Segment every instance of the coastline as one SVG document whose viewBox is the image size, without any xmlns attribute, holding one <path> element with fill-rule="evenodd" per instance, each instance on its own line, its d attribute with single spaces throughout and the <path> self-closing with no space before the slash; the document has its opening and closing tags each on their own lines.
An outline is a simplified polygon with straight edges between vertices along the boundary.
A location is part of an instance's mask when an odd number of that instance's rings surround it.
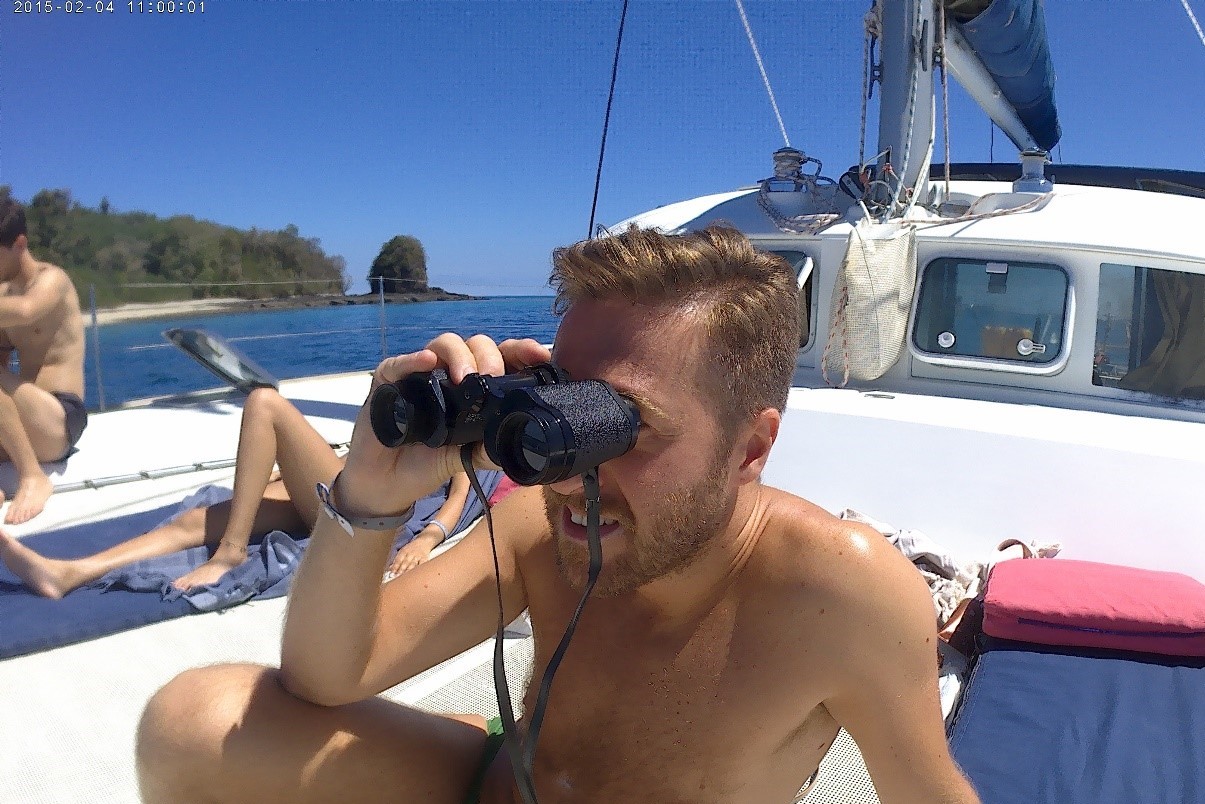
<svg viewBox="0 0 1205 804">
<path fill-rule="evenodd" d="M 378 304 L 380 300 L 376 294 L 356 295 L 311 295 L 282 298 L 249 299 L 233 298 L 203 299 L 156 302 L 134 302 L 108 308 L 98 308 L 96 312 L 97 325 L 101 325 L 212 314 L 315 307 Z M 387 294 L 385 300 L 386 304 L 449 300 L 471 300 L 479 297 L 434 290 L 427 293 Z M 81 309 L 81 316 L 85 328 L 92 324 L 91 310 Z"/>
</svg>

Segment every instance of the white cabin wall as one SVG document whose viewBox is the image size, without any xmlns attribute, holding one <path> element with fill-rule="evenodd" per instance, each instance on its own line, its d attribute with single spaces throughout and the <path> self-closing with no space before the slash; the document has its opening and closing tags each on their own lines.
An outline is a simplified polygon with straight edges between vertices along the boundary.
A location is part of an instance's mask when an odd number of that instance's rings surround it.
<svg viewBox="0 0 1205 804">
<path fill-rule="evenodd" d="M 1205 494 L 1185 495 L 1184 489 L 1205 489 L 1205 429 L 1198 424 L 987 402 L 898 395 L 879 396 L 853 391 L 795 389 L 764 479 L 768 484 L 791 491 L 835 513 L 849 507 L 898 527 L 921 530 L 967 561 L 987 558 L 1003 538 L 1062 543 L 1062 556 L 1185 573 L 1205 582 Z"/>
</svg>

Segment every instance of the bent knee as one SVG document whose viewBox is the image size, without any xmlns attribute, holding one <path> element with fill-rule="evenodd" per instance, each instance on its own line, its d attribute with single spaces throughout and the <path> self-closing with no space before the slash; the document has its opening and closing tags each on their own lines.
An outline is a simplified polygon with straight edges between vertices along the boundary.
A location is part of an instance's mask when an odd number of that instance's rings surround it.
<svg viewBox="0 0 1205 804">
<path fill-rule="evenodd" d="M 187 784 L 189 777 L 205 773 L 206 758 L 219 758 L 223 740 L 240 721 L 254 691 L 263 681 L 274 678 L 277 670 L 255 665 L 215 665 L 187 670 L 171 680 L 150 698 L 143 711 L 137 730 L 135 752 L 140 782 L 147 800 L 167 799 L 167 785 Z"/>
<path fill-rule="evenodd" d="M 245 707 L 253 689 L 265 679 L 275 677 L 277 670 L 263 666 L 246 664 L 229 664 L 193 668 L 180 673 L 152 696 L 145 707 L 139 726 L 139 733 L 150 732 L 157 737 L 170 737 L 173 731 L 186 731 L 192 733 L 209 725 L 221 726 L 237 719 Z"/>
<path fill-rule="evenodd" d="M 251 411 L 258 413 L 273 411 L 285 402 L 284 398 L 276 389 L 269 387 L 255 387 L 248 395 L 244 403 L 244 412 Z"/>
</svg>

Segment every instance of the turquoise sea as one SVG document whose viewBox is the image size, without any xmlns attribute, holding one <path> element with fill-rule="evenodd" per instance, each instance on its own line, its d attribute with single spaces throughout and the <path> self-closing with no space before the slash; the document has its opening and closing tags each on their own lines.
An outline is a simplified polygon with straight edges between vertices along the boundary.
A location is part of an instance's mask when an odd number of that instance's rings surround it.
<svg viewBox="0 0 1205 804">
<path fill-rule="evenodd" d="M 102 399 L 108 409 L 128 400 L 217 387 L 220 381 L 161 336 L 164 330 L 175 327 L 200 328 L 223 336 L 279 379 L 374 368 L 382 358 L 381 307 L 374 305 L 352 305 L 292 310 L 257 311 L 101 325 L 95 333 L 100 347 L 96 351 L 93 330 L 87 329 L 86 402 L 90 410 L 99 409 Z M 540 296 L 384 305 L 385 346 L 390 355 L 416 350 L 442 331 L 453 331 L 465 336 L 483 332 L 499 340 L 508 337 L 530 337 L 549 343 L 558 323 L 552 312 L 552 296 Z M 97 353 L 102 384 L 97 385 Z"/>
</svg>

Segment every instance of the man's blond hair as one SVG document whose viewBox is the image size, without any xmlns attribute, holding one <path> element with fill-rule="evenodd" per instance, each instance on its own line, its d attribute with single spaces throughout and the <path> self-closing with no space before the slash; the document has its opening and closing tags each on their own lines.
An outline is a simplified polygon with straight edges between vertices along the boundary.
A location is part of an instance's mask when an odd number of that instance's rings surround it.
<svg viewBox="0 0 1205 804">
<path fill-rule="evenodd" d="M 574 303 L 585 300 L 621 300 L 636 304 L 663 305 L 699 316 L 712 360 L 699 367 L 700 388 L 716 395 L 714 407 L 721 422 L 727 424 L 747 420 L 766 408 L 785 409 L 799 342 L 797 287 L 791 267 L 779 256 L 757 250 L 741 232 L 728 226 L 712 225 L 700 231 L 671 235 L 633 226 L 625 231 L 554 250 L 551 283 L 557 294 L 556 307 L 561 314 Z"/>
</svg>

